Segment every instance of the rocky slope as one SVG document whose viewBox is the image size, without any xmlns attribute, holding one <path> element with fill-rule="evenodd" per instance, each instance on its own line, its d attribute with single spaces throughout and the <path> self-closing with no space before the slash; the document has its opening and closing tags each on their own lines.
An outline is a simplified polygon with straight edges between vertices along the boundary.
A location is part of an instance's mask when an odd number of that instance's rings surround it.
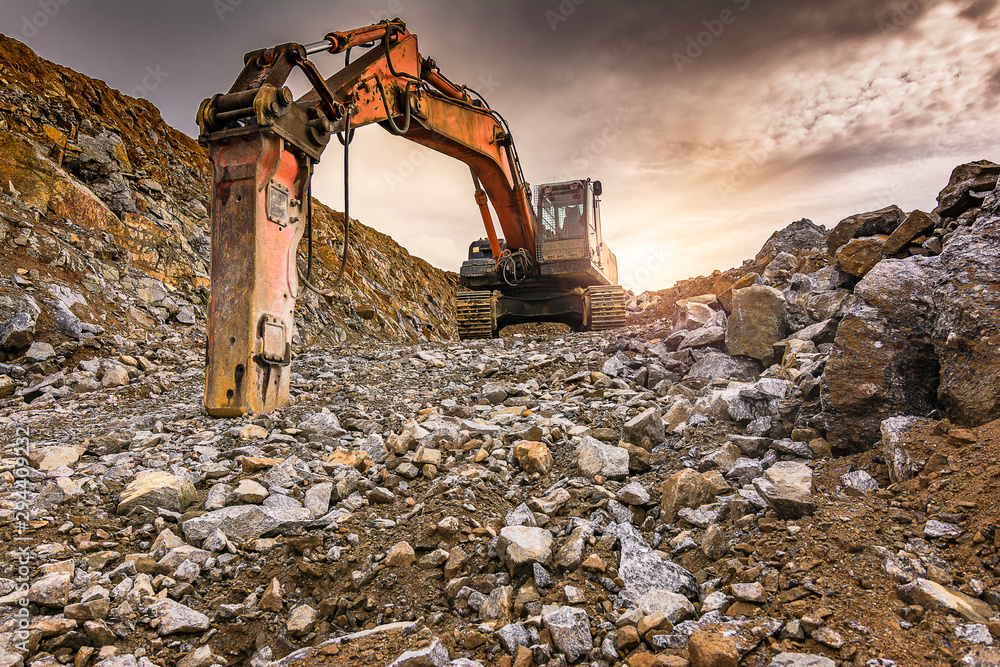
<svg viewBox="0 0 1000 667">
<path fill-rule="evenodd" d="M 6 270 L 16 277 L 2 287 L 7 316 L 17 310 L 38 319 L 39 338 L 65 342 L 65 332 L 51 322 L 63 311 L 111 334 L 146 336 L 160 322 L 174 320 L 190 325 L 203 319 L 208 287 L 210 166 L 205 152 L 194 140 L 164 124 L 158 111 L 144 100 L 130 98 L 98 81 L 40 59 L 21 43 L 0 35 L 0 56 L 6 64 L 0 79 L 0 254 Z M 354 221 L 346 285 L 328 301 L 307 292 L 299 304 L 300 337 L 303 341 L 364 339 L 429 340 L 453 338 L 453 292 L 456 278 L 412 257 L 388 237 Z M 342 215 L 316 202 L 315 235 L 320 277 L 336 272 L 342 247 Z"/>
<path fill-rule="evenodd" d="M 214 420 L 202 410 L 204 221 L 199 148 L 156 124 L 159 144 L 120 156 L 77 171 L 42 138 L 56 108 L 86 100 L 93 128 L 112 122 L 103 110 L 133 103 L 78 75 L 35 61 L 14 85 L 5 69 L 2 136 L 4 165 L 27 164 L 5 200 L 4 256 L 13 274 L 2 305 L 0 389 L 0 666 L 162 667 L 353 665 L 671 667 L 818 667 L 1000 664 L 1000 415 L 996 404 L 997 258 L 1000 241 L 1000 167 L 984 162 L 957 167 L 934 212 L 906 214 L 895 207 L 847 218 L 829 232 L 802 220 L 777 233 L 742 267 L 634 298 L 631 327 L 599 334 L 552 334 L 460 343 L 430 340 L 448 329 L 438 301 L 377 301 L 394 274 L 360 264 L 352 285 L 382 318 L 354 316 L 344 301 L 303 307 L 303 338 L 292 381 L 293 406 L 268 415 Z M 99 156 L 80 135 L 80 129 L 70 145 Z M 63 84 L 63 98 L 43 96 L 55 81 Z M 186 239 L 178 250 L 157 229 Z"/>
</svg>

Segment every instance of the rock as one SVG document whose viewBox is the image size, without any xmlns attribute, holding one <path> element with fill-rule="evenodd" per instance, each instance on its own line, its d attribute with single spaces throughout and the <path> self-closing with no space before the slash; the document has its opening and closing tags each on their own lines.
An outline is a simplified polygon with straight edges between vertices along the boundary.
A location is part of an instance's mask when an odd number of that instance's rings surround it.
<svg viewBox="0 0 1000 667">
<path fill-rule="evenodd" d="M 120 515 L 128 514 L 132 509 L 140 505 L 151 510 L 163 509 L 178 513 L 182 513 L 197 500 L 197 493 L 190 481 L 162 471 L 148 471 L 139 474 L 126 488 L 120 496 L 117 510 Z"/>
<path fill-rule="evenodd" d="M 501 556 L 501 562 L 506 564 L 512 572 L 523 566 L 535 563 L 545 564 L 550 560 L 553 537 L 551 532 L 541 528 L 525 526 L 509 526 L 501 529 L 499 539 L 497 543 L 497 551 Z"/>
<path fill-rule="evenodd" d="M 905 439 L 908 433 L 916 426 L 927 423 L 927 419 L 915 417 L 894 417 L 882 421 L 880 427 L 883 454 L 888 468 L 890 481 L 894 483 L 900 483 L 910 480 L 918 474 L 919 469 L 913 461 L 905 446 Z"/>
<path fill-rule="evenodd" d="M 958 626 L 954 629 L 953 634 L 956 638 L 961 639 L 970 643 L 991 646 L 995 643 L 988 627 L 982 624 L 966 624 Z"/>
<path fill-rule="evenodd" d="M 836 254 L 836 267 L 839 272 L 848 274 L 857 278 L 862 278 L 879 262 L 884 258 L 883 248 L 885 237 L 879 236 L 875 237 L 865 237 L 853 239 L 839 249 Z"/>
<path fill-rule="evenodd" d="M 676 302 L 672 328 L 693 331 L 702 327 L 714 316 L 715 312 L 710 306 L 694 299 L 681 299 Z"/>
<path fill-rule="evenodd" d="M 1000 663 L 1000 649 L 994 648 L 975 647 L 955 664 L 961 667 L 997 667 Z"/>
<path fill-rule="evenodd" d="M 162 599 L 150 605 L 148 609 L 159 621 L 157 631 L 160 637 L 182 632 L 201 632 L 209 629 L 210 621 L 207 616 L 184 605 L 169 599 Z"/>
<path fill-rule="evenodd" d="M 28 347 L 32 342 L 35 332 L 35 317 L 28 313 L 18 313 L 0 323 L 0 348 L 4 351 L 17 351 Z"/>
<path fill-rule="evenodd" d="M 691 602 L 684 596 L 673 592 L 657 589 L 653 589 L 640 596 L 636 601 L 637 608 L 645 615 L 650 615 L 658 613 L 663 613 L 670 622 L 676 624 L 695 615 L 695 609 Z"/>
<path fill-rule="evenodd" d="M 786 305 L 783 295 L 776 289 L 761 285 L 756 285 L 733 292 L 732 313 L 729 318 L 726 336 L 726 346 L 730 354 L 747 356 L 761 361 L 771 350 L 771 345 L 784 338 Z"/>
<path fill-rule="evenodd" d="M 31 343 L 23 357 L 24 361 L 30 363 L 36 363 L 45 362 L 55 357 L 55 350 L 50 344 L 40 341 L 36 341 Z"/>
<path fill-rule="evenodd" d="M 313 630 L 319 620 L 319 616 L 318 612 L 307 604 L 301 604 L 294 608 L 290 614 L 286 624 L 287 631 L 293 636 L 304 636 Z"/>
<path fill-rule="evenodd" d="M 841 475 L 840 480 L 848 495 L 862 495 L 877 490 L 879 486 L 878 482 L 867 473 L 863 471 L 854 471 Z"/>
<path fill-rule="evenodd" d="M 665 434 L 661 412 L 655 408 L 648 408 L 628 421 L 624 426 L 623 439 L 627 442 L 637 445 L 649 450 L 663 442 Z"/>
<path fill-rule="evenodd" d="M 253 424 L 248 424 L 239 429 L 237 433 L 238 439 L 245 442 L 252 440 L 263 439 L 268 436 L 268 431 L 259 425 Z"/>
<path fill-rule="evenodd" d="M 905 213 L 897 206 L 893 205 L 879 210 L 855 215 L 844 219 L 827 235 L 826 243 L 831 254 L 835 254 L 837 250 L 853 239 L 861 237 L 868 237 L 878 234 L 889 235 L 904 221 Z"/>
<path fill-rule="evenodd" d="M 127 368 L 120 364 L 114 364 L 107 367 L 101 379 L 101 387 L 106 388 L 122 387 L 129 385 L 129 377 Z"/>
<path fill-rule="evenodd" d="M 66 572 L 53 572 L 42 576 L 31 584 L 27 596 L 30 601 L 43 606 L 59 608 L 63 608 L 68 604 L 71 575 Z"/>
<path fill-rule="evenodd" d="M 661 508 L 662 516 L 665 521 L 671 522 L 676 518 L 678 510 L 682 508 L 696 508 L 702 505 L 713 502 L 715 497 L 711 484 L 705 480 L 701 474 L 689 469 L 683 469 L 670 476 L 661 486 Z"/>
<path fill-rule="evenodd" d="M 775 232 L 770 236 L 756 256 L 757 263 L 761 264 L 783 253 L 788 254 L 796 252 L 825 249 L 825 238 L 828 231 L 822 226 L 818 225 L 807 219 L 801 219 Z"/>
<path fill-rule="evenodd" d="M 702 540 L 701 547 L 704 554 L 711 560 L 717 560 L 723 557 L 728 551 L 725 538 L 725 531 L 719 524 L 713 524 L 708 527 Z"/>
<path fill-rule="evenodd" d="M 910 604 L 916 604 L 928 609 L 934 609 L 958 615 L 973 623 L 985 623 L 989 620 L 992 613 L 989 606 L 983 602 L 947 588 L 927 579 L 919 578 L 912 582 L 901 586 L 898 590 L 901 599 Z"/>
<path fill-rule="evenodd" d="M 700 630 L 696 630 L 688 640 L 688 650 L 691 667 L 738 667 L 740 656 L 733 638 Z"/>
<path fill-rule="evenodd" d="M 405 652 L 386 667 L 447 667 L 451 661 L 447 648 L 446 649 L 436 637 L 425 647 Z"/>
<path fill-rule="evenodd" d="M 330 503 L 334 487 L 333 482 L 322 482 L 312 486 L 306 491 L 304 504 L 305 508 L 309 511 L 313 518 L 318 518 L 324 515 L 329 511 Z"/>
<path fill-rule="evenodd" d="M 730 586 L 733 597 L 742 602 L 747 602 L 753 604 L 762 604 L 766 603 L 768 598 L 767 593 L 763 587 L 759 582 L 751 582 L 749 583 L 734 583 Z"/>
<path fill-rule="evenodd" d="M 765 471 L 763 477 L 755 479 L 753 483 L 756 490 L 775 512 L 779 517 L 793 519 L 812 514 L 815 510 L 815 503 L 812 497 L 813 473 L 807 464 L 789 461 L 779 461 Z"/>
<path fill-rule="evenodd" d="M 651 590 L 657 589 L 682 594 L 689 597 L 696 595 L 696 582 L 694 576 L 682 567 L 657 555 L 634 526 L 627 524 L 611 523 L 605 529 L 605 534 L 618 538 L 621 550 L 619 560 L 618 570 L 624 584 L 616 599 L 616 605 L 630 607 L 636 605 L 636 601 Z"/>
<path fill-rule="evenodd" d="M 535 511 L 550 516 L 555 516 L 561 508 L 567 504 L 572 498 L 566 489 L 560 488 L 551 491 L 541 498 L 532 498 L 529 503 L 529 507 Z"/>
<path fill-rule="evenodd" d="M 414 563 L 416 559 L 414 550 L 407 542 L 403 541 L 396 544 L 389 549 L 385 560 L 385 564 L 390 567 L 405 567 Z"/>
<path fill-rule="evenodd" d="M 774 657 L 767 667 L 836 667 L 836 663 L 832 660 L 824 656 L 810 654 L 796 653 L 789 653 L 785 652 L 779 654 Z"/>
<path fill-rule="evenodd" d="M 980 204 L 982 200 L 972 197 L 972 192 L 988 192 L 995 189 L 1000 171 L 1000 166 L 986 160 L 982 160 L 957 166 L 951 174 L 948 185 L 937 196 L 938 206 L 934 212 L 940 216 L 955 218 L 971 208 Z"/>
<path fill-rule="evenodd" d="M 724 343 L 727 329 L 721 326 L 704 326 L 686 335 L 680 343 L 678 347 L 679 350 L 704 348 L 710 346 L 718 346 Z"/>
<path fill-rule="evenodd" d="M 197 648 L 181 659 L 177 663 L 177 667 L 210 667 L 214 664 L 221 664 L 221 660 L 213 654 L 210 645 L 204 645 Z"/>
<path fill-rule="evenodd" d="M 245 542 L 275 530 L 284 525 L 310 520 L 311 515 L 308 509 L 286 508 L 282 509 L 257 505 L 238 505 L 212 511 L 186 521 L 181 525 L 188 541 L 200 542 L 217 530 L 221 531 L 230 539 L 240 542 Z"/>
<path fill-rule="evenodd" d="M 272 578 L 268 585 L 265 589 L 258 603 L 258 607 L 266 611 L 280 612 L 284 609 L 283 590 L 281 583 L 277 578 Z"/>
<path fill-rule="evenodd" d="M 384 463 L 389 456 L 389 452 L 386 448 L 383 438 L 380 434 L 370 434 L 361 442 L 361 450 L 368 454 L 369 458 L 376 463 Z"/>
<path fill-rule="evenodd" d="M 82 454 L 86 451 L 85 447 L 78 445 L 70 445 L 68 446 L 61 446 L 43 447 L 29 453 L 29 457 L 39 470 L 46 472 L 53 471 L 64 466 L 72 467 L 76 464 Z"/>
<path fill-rule="evenodd" d="M 519 647 L 527 647 L 530 643 L 530 638 L 524 624 L 517 622 L 502 626 L 497 632 L 501 643 L 505 650 L 512 656 L 516 655 L 517 651 Z"/>
<path fill-rule="evenodd" d="M 644 505 L 650 502 L 651 499 L 649 493 L 637 482 L 630 482 L 617 491 L 616 497 L 620 502 L 631 505 Z"/>
<path fill-rule="evenodd" d="M 926 414 L 938 406 L 939 363 L 925 323 L 927 308 L 933 301 L 930 287 L 937 278 L 926 268 L 927 258 L 918 258 L 924 262 L 893 260 L 881 261 L 857 286 L 856 293 L 861 299 L 846 314 L 838 329 L 833 349 L 822 378 L 822 401 L 824 410 L 831 417 L 827 437 L 833 447 L 850 450 L 867 449 L 879 440 L 879 426 L 884 419 L 904 414 Z"/>
<path fill-rule="evenodd" d="M 701 359 L 695 362 L 688 373 L 688 377 L 712 379 L 717 378 L 730 378 L 735 380 L 752 381 L 756 379 L 764 369 L 758 360 L 747 357 L 734 357 L 724 353 L 713 350 L 709 350 Z"/>
<path fill-rule="evenodd" d="M 937 222 L 929 215 L 919 210 L 915 210 L 909 214 L 883 243 L 882 251 L 885 257 L 894 255 L 917 237 L 934 229 Z"/>
<path fill-rule="evenodd" d="M 511 608 L 513 603 L 514 591 L 511 586 L 500 586 L 493 589 L 479 607 L 479 612 L 480 618 L 484 621 L 498 621 L 505 624 L 509 619 Z"/>
<path fill-rule="evenodd" d="M 513 447 L 513 456 L 524 471 L 530 474 L 537 473 L 544 475 L 548 473 L 553 464 L 553 458 L 546 444 L 541 442 L 521 440 L 515 443 Z"/>
<path fill-rule="evenodd" d="M 593 648 L 593 639 L 590 631 L 589 618 L 586 611 L 580 608 L 552 605 L 545 605 L 542 609 L 542 622 L 551 635 L 553 643 L 560 652 L 566 655 L 567 661 L 572 663 L 590 652 Z"/>
<path fill-rule="evenodd" d="M 241 502 L 249 504 L 261 504 L 270 494 L 264 486 L 254 480 L 248 479 L 243 479 L 238 485 L 234 491 L 235 497 Z"/>
<path fill-rule="evenodd" d="M 577 467 L 581 475 L 592 478 L 599 475 L 606 478 L 615 479 L 628 476 L 629 454 L 624 448 L 607 445 L 589 436 L 583 436 L 583 440 L 577 448 Z"/>
</svg>

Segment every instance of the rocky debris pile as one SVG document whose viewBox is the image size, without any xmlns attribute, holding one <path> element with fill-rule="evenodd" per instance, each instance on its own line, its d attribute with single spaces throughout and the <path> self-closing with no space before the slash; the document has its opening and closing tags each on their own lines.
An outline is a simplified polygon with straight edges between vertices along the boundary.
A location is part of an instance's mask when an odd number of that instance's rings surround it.
<svg viewBox="0 0 1000 667">
<path fill-rule="evenodd" d="M 1000 594 L 996 505 L 1000 423 L 965 431 L 942 421 L 922 420 L 887 430 L 886 449 L 835 459 L 814 431 L 795 428 L 790 416 L 804 399 L 791 364 L 730 363 L 718 346 L 670 351 L 664 340 L 640 344 L 636 338 L 592 334 L 396 347 L 384 344 L 340 352 L 312 349 L 297 359 L 293 407 L 267 416 L 208 419 L 200 407 L 202 373 L 195 349 L 156 359 L 160 394 L 143 396 L 150 377 L 83 395 L 50 396 L 45 407 L 0 407 L 0 423 L 32 435 L 27 468 L 17 462 L 13 437 L 3 444 L 0 537 L 10 545 L 20 529 L 34 558 L 28 596 L 27 653 L 16 650 L 20 592 L 12 569 L 0 574 L 0 664 L 15 666 L 74 660 L 83 664 L 273 665 L 356 664 L 405 665 L 844 665 L 945 664 L 961 659 L 993 660 Z M 697 331 L 725 312 L 694 300 L 681 309 Z M 31 521 L 17 525 L 17 480 L 24 478 Z M 808 347 L 797 368 L 808 368 L 826 353 Z"/>
<path fill-rule="evenodd" d="M 0 302 L 0 362 L 36 363 L 21 357 L 34 341 L 63 351 L 70 374 L 83 356 L 99 356 L 79 349 L 102 346 L 115 335 L 130 339 L 200 337 L 208 296 L 211 168 L 205 152 L 194 140 L 164 124 L 158 111 L 144 100 L 127 97 L 97 81 L 39 58 L 25 46 L 0 34 L 0 55 L 7 64 L 0 79 L 0 259 L 6 267 Z M 379 339 L 414 342 L 452 338 L 455 277 L 411 256 L 386 236 L 352 220 L 351 256 L 343 288 L 328 300 L 308 292 L 299 300 L 297 341 L 305 343 Z M 342 215 L 314 202 L 315 271 L 321 282 L 337 269 L 343 244 Z"/>
</svg>

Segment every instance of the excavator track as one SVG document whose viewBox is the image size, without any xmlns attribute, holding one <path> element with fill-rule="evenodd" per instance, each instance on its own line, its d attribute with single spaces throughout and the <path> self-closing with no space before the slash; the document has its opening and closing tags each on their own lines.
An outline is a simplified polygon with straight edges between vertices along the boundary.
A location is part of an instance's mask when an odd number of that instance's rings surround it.
<svg viewBox="0 0 1000 667">
<path fill-rule="evenodd" d="M 494 334 L 496 317 L 495 312 L 495 301 L 492 291 L 464 291 L 456 294 L 456 315 L 459 338 L 463 340 L 492 338 Z"/>
<path fill-rule="evenodd" d="M 592 286 L 587 289 L 588 318 L 588 330 L 595 331 L 612 329 L 624 326 L 626 321 L 626 307 L 625 290 L 620 286 L 615 285 L 611 286 Z"/>
</svg>

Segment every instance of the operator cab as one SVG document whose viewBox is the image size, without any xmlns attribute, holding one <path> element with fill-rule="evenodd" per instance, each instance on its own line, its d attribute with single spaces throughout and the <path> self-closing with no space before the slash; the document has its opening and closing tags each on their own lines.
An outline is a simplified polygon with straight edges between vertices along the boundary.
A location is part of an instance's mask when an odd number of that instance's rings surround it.
<svg viewBox="0 0 1000 667">
<path fill-rule="evenodd" d="M 603 190 L 601 182 L 585 179 L 540 185 L 536 193 L 538 250 L 537 254 L 541 275 L 568 277 L 583 285 L 604 285 L 617 283 L 616 258 L 603 242 L 599 202 Z"/>
</svg>

